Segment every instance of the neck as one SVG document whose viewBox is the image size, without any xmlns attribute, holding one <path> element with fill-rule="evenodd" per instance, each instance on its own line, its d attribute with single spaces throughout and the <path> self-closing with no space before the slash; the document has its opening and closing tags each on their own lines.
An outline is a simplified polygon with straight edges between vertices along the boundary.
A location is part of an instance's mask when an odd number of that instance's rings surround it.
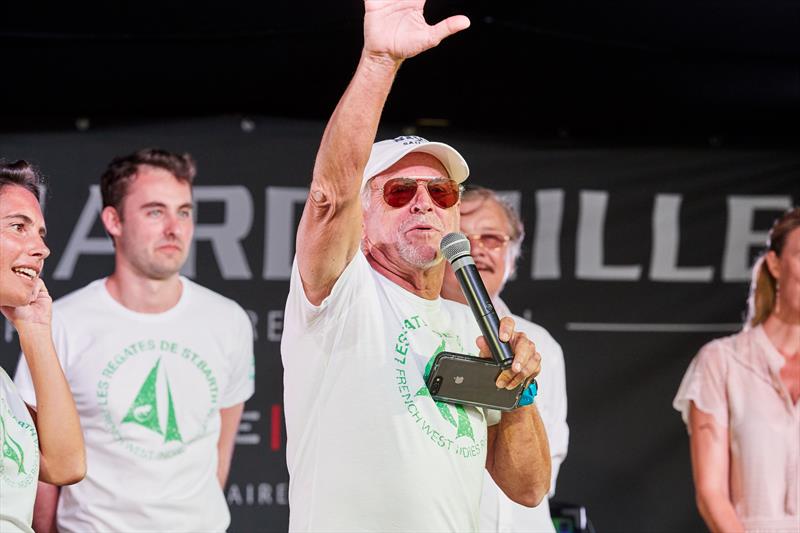
<svg viewBox="0 0 800 533">
<path fill-rule="evenodd" d="M 428 268 L 401 268 L 391 263 L 378 260 L 381 255 L 374 247 L 369 251 L 364 253 L 372 268 L 391 281 L 405 289 L 424 299 L 433 300 L 439 297 L 442 286 L 445 264 L 443 258 Z"/>
<path fill-rule="evenodd" d="M 787 321 L 776 313 L 772 313 L 763 324 L 764 331 L 778 351 L 785 357 L 790 358 L 800 355 L 800 322 L 796 321 Z"/>
<path fill-rule="evenodd" d="M 140 313 L 159 313 L 167 311 L 177 305 L 183 291 L 183 286 L 177 273 L 165 279 L 150 279 L 126 269 L 117 267 L 112 275 L 107 278 L 106 287 L 112 298 L 128 309 Z"/>
<path fill-rule="evenodd" d="M 462 290 L 459 288 L 461 287 L 451 283 L 444 283 L 442 289 L 441 296 L 445 299 L 458 302 L 466 305 L 467 302 Z"/>
</svg>

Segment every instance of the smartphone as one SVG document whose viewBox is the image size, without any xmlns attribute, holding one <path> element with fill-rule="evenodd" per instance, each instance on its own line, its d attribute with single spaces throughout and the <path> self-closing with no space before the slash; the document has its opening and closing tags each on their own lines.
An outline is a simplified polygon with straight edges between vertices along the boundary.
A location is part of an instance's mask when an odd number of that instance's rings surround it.
<svg viewBox="0 0 800 533">
<path fill-rule="evenodd" d="M 497 377 L 508 366 L 502 366 L 493 360 L 445 351 L 437 355 L 432 366 L 426 384 L 433 399 L 439 401 L 477 406 L 506 411 L 516 408 L 520 397 L 524 390 L 524 382 L 512 390 L 497 388 L 495 384 Z"/>
</svg>

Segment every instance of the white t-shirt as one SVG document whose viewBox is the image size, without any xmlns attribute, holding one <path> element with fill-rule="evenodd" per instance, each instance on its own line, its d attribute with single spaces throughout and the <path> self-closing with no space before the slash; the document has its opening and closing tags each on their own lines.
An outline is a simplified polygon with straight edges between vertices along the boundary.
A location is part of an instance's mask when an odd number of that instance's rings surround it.
<svg viewBox="0 0 800 533">
<path fill-rule="evenodd" d="M 130 311 L 111 297 L 102 278 L 54 303 L 53 331 L 57 352 L 76 402 L 86 442 L 87 474 L 82 482 L 62 488 L 57 513 L 60 532 L 115 531 L 225 531 L 231 518 L 217 476 L 217 446 L 220 430 L 219 410 L 248 400 L 254 389 L 252 325 L 240 305 L 182 277 L 183 292 L 178 303 L 165 313 L 147 314 Z M 31 404 L 35 402 L 29 370 L 22 360 L 15 379 L 23 398 Z"/>
<path fill-rule="evenodd" d="M 373 270 L 359 251 L 339 278 L 329 296 L 317 307 L 306 299 L 295 260 L 286 308 L 281 349 L 284 368 L 284 386 L 287 433 L 287 461 L 289 473 L 290 531 L 451 531 L 477 531 L 479 501 L 486 456 L 487 424 L 484 410 L 433 402 L 428 393 L 423 377 L 434 356 L 443 350 L 476 355 L 475 339 L 481 334 L 467 306 L 441 299 L 427 300 L 410 293 Z"/>
<path fill-rule="evenodd" d="M 560 466 L 567 454 L 569 430 L 566 420 L 567 410 L 567 401 L 564 358 L 561 347 L 544 328 L 521 317 L 511 314 L 505 303 L 497 297 L 494 303 L 499 317 L 511 316 L 515 320 L 516 330 L 524 332 L 535 344 L 537 350 L 542 356 L 542 368 L 537 380 L 539 390 L 535 402 L 546 430 L 550 447 L 552 471 L 550 496 L 554 493 L 556 481 Z M 550 513 L 548 498 L 544 499 L 538 506 L 531 508 L 520 505 L 508 498 L 494 482 L 487 472 L 481 500 L 480 532 L 488 533 L 555 532 Z"/>
<path fill-rule="evenodd" d="M 32 533 L 31 525 L 39 471 L 39 458 L 38 439 L 35 426 L 26 406 L 13 383 L 4 370 L 0 367 L 0 448 L 2 452 L 0 456 L 0 532 L 19 532 Z"/>
</svg>

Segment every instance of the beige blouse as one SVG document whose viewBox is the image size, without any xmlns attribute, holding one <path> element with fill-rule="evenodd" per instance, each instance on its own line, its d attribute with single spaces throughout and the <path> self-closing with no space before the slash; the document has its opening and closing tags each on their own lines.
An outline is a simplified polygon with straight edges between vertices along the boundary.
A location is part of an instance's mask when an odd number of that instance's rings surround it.
<svg viewBox="0 0 800 533">
<path fill-rule="evenodd" d="M 687 426 L 690 400 L 702 411 L 711 414 L 719 425 L 728 428 L 730 448 L 730 495 L 736 512 L 747 531 L 800 531 L 800 402 L 794 405 L 779 375 L 785 360 L 772 344 L 761 326 L 750 329 L 706 344 L 692 361 L 684 377 L 673 403 L 674 408 L 680 411 Z"/>
</svg>

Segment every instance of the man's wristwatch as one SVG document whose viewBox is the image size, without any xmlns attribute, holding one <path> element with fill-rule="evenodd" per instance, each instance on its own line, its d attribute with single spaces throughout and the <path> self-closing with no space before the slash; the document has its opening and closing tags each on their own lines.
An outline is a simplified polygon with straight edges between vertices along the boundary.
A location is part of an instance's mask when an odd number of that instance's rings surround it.
<svg viewBox="0 0 800 533">
<path fill-rule="evenodd" d="M 527 388 L 522 393 L 518 402 L 518 407 L 526 406 L 532 404 L 538 392 L 538 385 L 535 379 L 533 379 Z"/>
</svg>

